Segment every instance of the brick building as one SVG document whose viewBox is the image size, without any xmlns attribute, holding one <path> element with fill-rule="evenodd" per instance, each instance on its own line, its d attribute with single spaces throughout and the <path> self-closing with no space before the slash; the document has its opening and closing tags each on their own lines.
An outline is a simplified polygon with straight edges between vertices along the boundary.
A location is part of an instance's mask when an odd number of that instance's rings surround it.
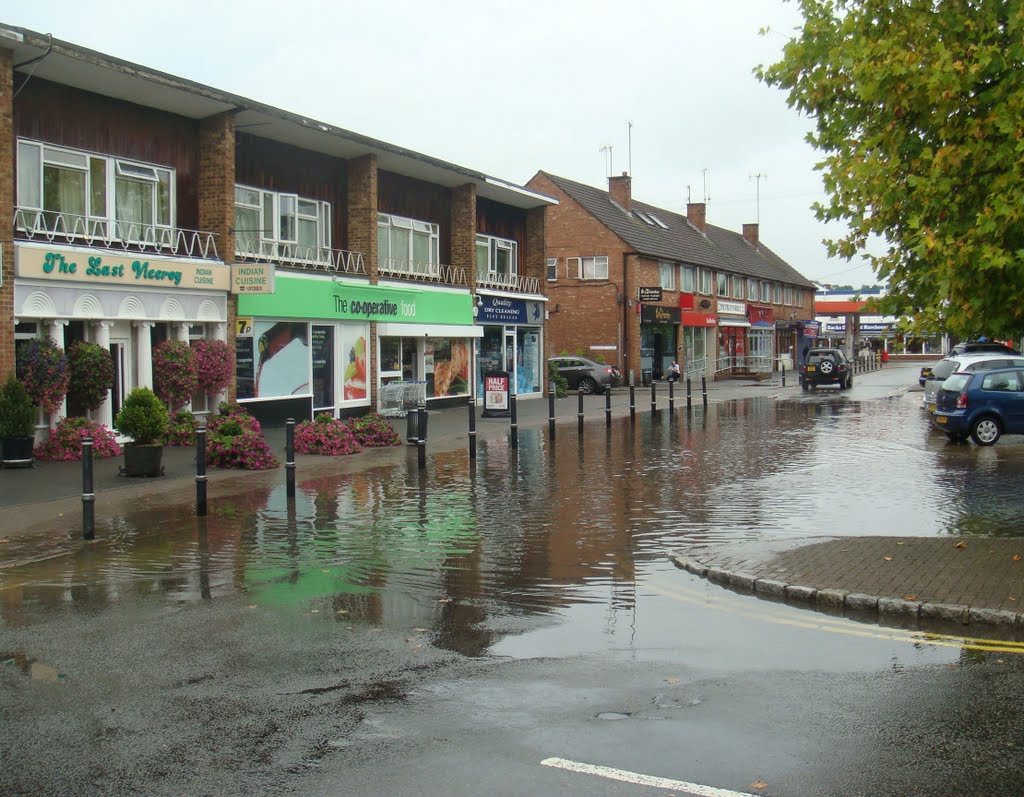
<svg viewBox="0 0 1024 797">
<path fill-rule="evenodd" d="M 464 403 L 478 395 L 481 371 L 500 365 L 517 374 L 522 393 L 543 391 L 544 211 L 552 199 L 478 172 L 22 28 L 0 25 L 0 379 L 13 371 L 19 342 L 46 336 L 62 347 L 84 339 L 112 351 L 116 382 L 94 419 L 110 424 L 128 390 L 153 384 L 153 350 L 163 340 L 221 339 L 236 353 L 236 376 L 230 393 L 265 422 L 315 413 L 352 414 L 379 407 L 387 385 L 399 380 L 420 382 L 429 403 Z M 194 409 L 208 409 L 218 396 L 195 396 Z"/>
<path fill-rule="evenodd" d="M 629 175 L 610 177 L 608 192 L 541 171 L 527 185 L 559 201 L 547 211 L 546 230 L 549 356 L 565 353 L 604 358 L 639 382 L 662 377 L 673 360 L 679 361 L 686 375 L 712 377 L 767 372 L 799 351 L 804 323 L 813 319 L 814 285 L 760 241 L 758 224 L 745 224 L 741 234 L 707 224 L 704 203 L 689 203 L 686 216 L 633 200 Z"/>
</svg>

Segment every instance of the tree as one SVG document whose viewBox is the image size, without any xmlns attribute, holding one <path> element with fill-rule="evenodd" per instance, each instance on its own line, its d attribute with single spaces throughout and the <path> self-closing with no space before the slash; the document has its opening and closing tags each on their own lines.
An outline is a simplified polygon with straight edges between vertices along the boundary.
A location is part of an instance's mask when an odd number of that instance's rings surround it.
<svg viewBox="0 0 1024 797">
<path fill-rule="evenodd" d="M 909 319 L 914 332 L 948 331 L 963 337 L 981 333 L 1010 338 L 1024 329 L 1024 127 L 1024 4 L 1007 0 L 799 0 L 804 23 L 777 63 L 756 69 L 762 82 L 787 90 L 789 105 L 814 118 L 816 127 L 807 140 L 824 155 L 818 166 L 830 201 L 813 206 L 819 220 L 846 222 L 843 236 L 826 242 L 831 254 L 849 259 L 863 254 L 890 291 L 879 303 L 881 311 Z M 879 239 L 884 242 L 884 255 L 869 253 Z"/>
</svg>

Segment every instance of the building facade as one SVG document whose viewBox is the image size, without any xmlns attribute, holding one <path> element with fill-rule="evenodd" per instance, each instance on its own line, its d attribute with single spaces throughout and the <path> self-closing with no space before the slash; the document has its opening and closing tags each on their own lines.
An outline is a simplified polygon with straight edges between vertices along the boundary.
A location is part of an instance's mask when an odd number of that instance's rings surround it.
<svg viewBox="0 0 1024 797">
<path fill-rule="evenodd" d="M 704 203 L 690 203 L 685 216 L 633 200 L 629 175 L 610 177 L 607 191 L 540 171 L 527 186 L 559 200 L 548 210 L 546 229 L 549 356 L 565 353 L 595 357 L 617 365 L 638 384 L 663 377 L 672 361 L 679 362 L 686 376 L 716 378 L 728 375 L 768 373 L 781 361 L 791 367 L 807 320 L 813 319 L 814 285 L 762 243 L 757 224 L 745 225 L 741 234 L 707 224 Z"/>
<path fill-rule="evenodd" d="M 0 26 L 0 246 L 0 378 L 15 370 L 18 342 L 44 336 L 65 347 L 80 339 L 101 344 L 114 356 L 115 384 L 94 419 L 110 424 L 126 394 L 135 386 L 153 386 L 153 350 L 164 340 L 222 339 L 235 353 L 235 381 L 227 396 L 196 396 L 193 408 L 206 411 L 220 398 L 236 399 L 263 421 L 358 413 L 380 408 L 391 383 L 415 383 L 429 404 L 475 400 L 481 371 L 497 362 L 520 376 L 521 393 L 540 393 L 544 332 L 544 210 L 553 200 L 523 187 L 304 117 L 12 26 Z"/>
</svg>

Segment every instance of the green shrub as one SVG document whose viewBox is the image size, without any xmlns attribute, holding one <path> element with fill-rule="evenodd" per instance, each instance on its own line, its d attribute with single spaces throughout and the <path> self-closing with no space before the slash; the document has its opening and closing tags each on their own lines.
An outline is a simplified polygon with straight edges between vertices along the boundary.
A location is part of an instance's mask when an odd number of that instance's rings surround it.
<svg viewBox="0 0 1024 797">
<path fill-rule="evenodd" d="M 12 374 L 0 388 L 0 438 L 28 438 L 34 435 L 35 427 L 36 411 L 31 398 L 23 384 Z"/>
<path fill-rule="evenodd" d="M 562 375 L 558 373 L 555 363 L 548 363 L 548 369 L 549 391 L 554 391 L 556 398 L 561 398 L 567 396 L 568 386 L 567 379 Z"/>
<path fill-rule="evenodd" d="M 68 362 L 70 375 L 67 393 L 68 402 L 86 410 L 94 410 L 101 406 L 107 397 L 107 392 L 112 388 L 114 380 L 114 366 L 112 357 L 109 351 L 98 344 L 81 341 L 77 341 L 68 348 L 66 355 Z"/>
<path fill-rule="evenodd" d="M 115 426 L 118 431 L 133 438 L 134 442 L 141 445 L 151 445 L 161 440 L 168 427 L 169 420 L 167 408 L 151 389 L 140 387 L 133 390 L 126 398 L 122 407 L 115 420 Z"/>
</svg>

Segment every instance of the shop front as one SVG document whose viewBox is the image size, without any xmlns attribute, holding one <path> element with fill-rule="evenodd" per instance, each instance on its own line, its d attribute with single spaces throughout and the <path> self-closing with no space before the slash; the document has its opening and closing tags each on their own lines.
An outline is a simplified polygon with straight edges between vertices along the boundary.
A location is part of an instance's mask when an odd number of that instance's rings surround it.
<svg viewBox="0 0 1024 797">
<path fill-rule="evenodd" d="M 747 317 L 747 305 L 741 302 L 729 302 L 720 300 L 717 305 L 718 315 L 717 322 L 719 329 L 719 362 L 715 372 L 738 371 L 748 367 L 748 331 L 751 325 Z"/>
<path fill-rule="evenodd" d="M 641 342 L 640 361 L 642 384 L 648 384 L 651 379 L 662 379 L 668 372 L 669 366 L 679 358 L 679 332 L 681 321 L 681 310 L 677 307 L 666 307 L 653 305 L 642 305 L 641 311 L 640 338 Z"/>
<path fill-rule="evenodd" d="M 231 267 L 219 262 L 192 259 L 154 258 L 135 253 L 79 247 L 55 247 L 44 244 L 15 243 L 14 313 L 16 350 L 24 340 L 45 336 L 64 349 L 79 340 L 98 344 L 112 353 L 115 380 L 107 401 L 91 414 L 92 418 L 110 427 L 125 397 L 134 387 L 153 387 L 153 349 L 168 338 L 186 341 L 203 338 L 226 340 L 227 298 L 231 283 Z M 65 406 L 58 415 L 77 414 L 77 408 Z"/>
<path fill-rule="evenodd" d="M 396 382 L 415 383 L 417 393 L 429 401 L 470 395 L 471 341 L 478 333 L 472 325 L 472 299 L 467 291 L 400 284 L 371 285 L 362 281 L 303 274 L 278 275 L 275 295 L 239 296 L 236 360 L 238 399 L 259 419 L 276 424 L 291 416 L 301 420 L 320 413 L 339 415 L 358 414 L 373 406 L 380 409 L 381 387 Z M 370 346 L 376 332 L 376 374 L 371 371 Z"/>
<path fill-rule="evenodd" d="M 709 375 L 708 341 L 713 329 L 717 326 L 717 316 L 713 313 L 707 312 L 682 311 L 681 320 L 683 340 L 683 360 L 681 364 L 684 378 L 696 378 Z"/>
<path fill-rule="evenodd" d="M 478 340 L 478 349 L 476 361 L 476 396 L 484 396 L 483 379 L 485 373 L 504 371 L 512 375 L 510 387 L 519 397 L 542 395 L 543 387 L 543 302 L 539 300 L 528 300 L 493 294 L 481 289 L 477 296 L 477 323 L 483 334 Z"/>
<path fill-rule="evenodd" d="M 775 337 L 776 327 L 773 308 L 761 305 L 748 304 L 748 318 L 750 325 L 748 332 L 748 366 L 752 372 L 772 372 L 773 366 Z"/>
</svg>

